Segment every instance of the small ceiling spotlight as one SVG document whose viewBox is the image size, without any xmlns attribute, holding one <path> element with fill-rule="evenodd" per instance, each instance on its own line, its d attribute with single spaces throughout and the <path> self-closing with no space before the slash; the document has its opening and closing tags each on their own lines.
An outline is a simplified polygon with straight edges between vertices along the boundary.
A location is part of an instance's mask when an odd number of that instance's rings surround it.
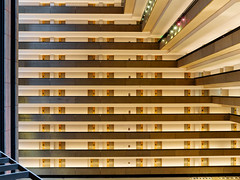
<svg viewBox="0 0 240 180">
<path fill-rule="evenodd" d="M 184 23 L 186 19 L 184 18 L 182 18 L 182 20 Z"/>
</svg>

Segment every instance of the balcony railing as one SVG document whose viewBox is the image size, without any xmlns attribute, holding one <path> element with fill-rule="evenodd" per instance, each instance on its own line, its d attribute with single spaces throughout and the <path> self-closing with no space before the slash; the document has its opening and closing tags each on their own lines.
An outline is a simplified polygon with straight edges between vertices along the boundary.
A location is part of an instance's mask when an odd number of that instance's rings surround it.
<svg viewBox="0 0 240 180">
<path fill-rule="evenodd" d="M 130 86 L 137 85 L 146 85 L 153 86 L 168 85 L 172 85 L 174 86 L 179 85 L 184 86 L 182 85 L 187 85 L 191 86 L 195 85 L 195 81 L 194 79 L 180 78 L 19 78 L 19 85 L 42 85 L 46 86 L 51 85 L 59 85 L 63 86 L 74 85 L 95 85 L 93 86 L 102 85 L 126 85 Z"/>
<path fill-rule="evenodd" d="M 236 176 L 240 175 L 240 166 L 201 166 L 189 167 L 184 167 L 90 167 L 92 168 L 86 167 L 65 167 L 61 168 L 57 167 L 33 168 L 30 169 L 41 175 L 46 175 L 53 176 L 53 171 L 55 176 L 67 177 L 67 175 L 71 175 L 77 177 L 107 177 L 105 176 L 111 177 L 115 176 L 120 177 L 145 177 L 151 175 L 151 177 L 177 177 L 175 176 L 182 177 L 188 177 L 208 176 L 224 176 L 228 175 L 231 176 L 235 175 Z"/>
<path fill-rule="evenodd" d="M 52 13 L 50 14 L 59 13 L 65 14 L 63 13 L 80 14 L 123 14 L 124 12 L 124 8 L 122 7 L 106 7 L 98 6 L 94 7 L 86 6 L 19 6 L 19 13 Z"/>
<path fill-rule="evenodd" d="M 113 32 L 111 31 L 124 32 L 141 32 L 141 25 L 139 24 L 19 24 L 19 31 L 62 31 L 60 32 L 69 31 L 108 31 Z"/>
<path fill-rule="evenodd" d="M 125 122 L 129 121 L 134 122 L 147 121 L 147 122 L 151 121 L 158 122 L 166 122 L 170 121 L 170 122 L 174 121 L 175 122 L 182 121 L 186 122 L 187 121 L 232 121 L 240 122 L 240 116 L 236 115 L 228 114 L 19 114 L 18 118 L 19 118 L 20 123 L 22 121 L 29 122 L 33 121 L 38 122 L 52 122 L 56 121 L 61 122 L 66 122 L 70 121 L 77 122 L 118 122 L 120 121 Z"/>
<path fill-rule="evenodd" d="M 212 103 L 214 97 L 215 101 L 219 101 L 219 103 L 225 103 L 222 101 L 226 100 L 221 97 L 207 96 L 19 96 L 19 103 L 53 103 L 57 104 L 64 103 L 68 104 L 69 103 L 78 103 L 82 104 L 87 103 L 93 104 L 112 103 L 118 103 L 116 104 L 125 103 L 140 103 L 144 104 L 149 103 L 181 103 L 179 104 L 188 103 Z"/>
<path fill-rule="evenodd" d="M 83 67 L 121 67 L 134 68 L 139 67 L 146 68 L 144 67 L 151 68 L 177 68 L 177 63 L 176 61 L 168 60 L 161 61 L 151 60 L 67 60 L 63 61 L 55 60 L 20 60 L 19 63 L 19 67 L 70 67 L 74 67 L 74 68 L 78 67 L 82 68 Z"/>
<path fill-rule="evenodd" d="M 155 139 L 161 140 L 165 139 L 166 140 L 180 140 L 189 139 L 193 140 L 193 139 L 197 140 L 212 139 L 219 139 L 224 140 L 222 139 L 234 140 L 238 139 L 240 136 L 240 131 L 194 131 L 172 132 L 149 132 L 145 131 L 146 132 L 91 132 L 20 132 L 19 135 L 19 139 L 22 140 L 29 140 L 33 141 L 57 139 L 66 140 L 121 140 L 125 139 L 132 140 L 137 140 L 141 139 L 148 140 L 157 140 Z"/>
<path fill-rule="evenodd" d="M 19 45 L 19 49 L 37 49 L 41 50 L 42 49 L 52 49 L 50 50 L 57 49 L 73 50 L 80 49 L 105 49 L 134 50 L 159 50 L 159 43 L 155 42 L 142 42 L 144 43 L 138 42 L 20 42 Z"/>
<path fill-rule="evenodd" d="M 227 148 L 217 148 L 205 149 L 201 148 L 203 149 L 98 149 L 90 150 L 80 149 L 76 150 L 70 149 L 58 150 L 54 149 L 50 150 L 21 150 L 19 151 L 20 155 L 20 157 L 30 157 L 37 158 L 35 157 L 48 158 L 61 158 L 65 157 L 76 158 L 76 157 L 80 158 L 84 157 L 93 158 L 105 157 L 112 158 L 116 158 L 120 157 L 125 158 L 130 157 L 134 158 L 135 157 L 141 158 L 146 157 L 190 157 L 188 156 L 195 157 L 204 157 L 209 156 L 213 157 L 222 156 L 239 156 L 240 154 L 240 148 L 233 149 Z"/>
</svg>

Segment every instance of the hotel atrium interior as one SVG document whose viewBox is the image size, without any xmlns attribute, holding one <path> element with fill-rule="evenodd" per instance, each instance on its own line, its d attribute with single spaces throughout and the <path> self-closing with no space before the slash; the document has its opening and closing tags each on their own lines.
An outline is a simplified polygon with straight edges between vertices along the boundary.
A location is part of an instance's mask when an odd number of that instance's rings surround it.
<svg viewBox="0 0 240 180">
<path fill-rule="evenodd" d="M 0 53 L 1 60 L 0 123 L 0 179 L 7 180 L 26 178 L 50 180 L 103 179 L 120 180 L 203 180 L 240 179 L 240 4 L 240 0 L 1 0 Z"/>
</svg>

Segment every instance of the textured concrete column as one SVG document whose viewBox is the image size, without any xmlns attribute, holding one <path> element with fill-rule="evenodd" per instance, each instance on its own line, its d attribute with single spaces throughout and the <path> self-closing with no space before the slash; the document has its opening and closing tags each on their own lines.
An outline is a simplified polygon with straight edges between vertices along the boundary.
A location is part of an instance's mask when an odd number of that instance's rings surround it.
<svg viewBox="0 0 240 180">
<path fill-rule="evenodd" d="M 1 70 L 0 75 L 1 86 L 0 87 L 0 132 L 1 130 L 0 139 L 0 150 L 16 159 L 17 149 L 17 144 L 16 140 L 17 132 L 17 120 L 16 122 L 17 114 L 16 116 L 17 108 L 17 67 L 17 63 L 16 59 L 17 55 L 16 39 L 17 35 L 16 29 L 17 25 L 16 24 L 17 20 L 16 5 L 17 5 L 15 0 L 2 0 L 0 3 L 1 8 L 0 13 L 0 34 L 1 38 L 0 51 L 0 57 L 1 61 L 0 66 Z"/>
</svg>

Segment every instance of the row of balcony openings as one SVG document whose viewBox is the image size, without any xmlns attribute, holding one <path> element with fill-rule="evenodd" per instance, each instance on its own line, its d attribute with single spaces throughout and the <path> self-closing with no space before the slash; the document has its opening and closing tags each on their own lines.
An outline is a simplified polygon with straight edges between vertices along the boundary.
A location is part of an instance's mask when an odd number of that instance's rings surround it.
<svg viewBox="0 0 240 180">
<path fill-rule="evenodd" d="M 108 159 L 104 160 L 96 159 L 89 159 L 89 166 L 87 167 L 110 167 L 114 167 L 114 159 Z M 136 164 L 135 162 L 132 166 L 130 160 L 127 164 L 131 166 L 132 167 L 152 167 L 144 165 L 144 161 L 148 161 L 149 163 L 149 160 L 141 158 L 137 158 L 136 160 Z M 155 158 L 151 160 L 153 161 L 153 167 L 164 167 L 163 160 L 162 158 Z M 69 167 L 67 166 L 66 165 L 66 160 L 64 159 L 54 159 L 55 163 L 55 167 Z M 40 162 L 40 167 L 52 167 L 51 164 L 51 160 L 49 159 L 41 159 Z M 193 166 L 193 167 L 195 166 L 191 164 L 191 160 L 193 161 L 194 158 L 183 158 L 184 162 L 183 166 Z M 201 166 L 209 166 L 209 158 L 202 158 L 200 159 L 201 163 Z M 237 158 L 235 157 L 231 157 L 231 166 L 236 166 L 237 164 Z M 106 165 L 104 166 L 102 164 L 105 164 L 106 162 Z M 102 162 L 103 161 L 105 161 L 105 163 Z M 100 161 L 101 163 L 101 166 L 100 165 Z M 57 160 L 58 163 L 56 163 Z M 115 166 L 118 167 L 120 166 Z"/>
<path fill-rule="evenodd" d="M 41 78 L 51 78 L 50 76 L 50 72 L 43 72 L 39 74 Z M 88 77 L 89 78 L 96 78 L 96 73 L 94 72 L 89 72 L 87 73 Z M 143 72 L 140 72 L 136 73 L 136 78 L 140 78 L 142 79 L 144 78 L 144 74 Z M 64 78 L 66 77 L 66 73 L 64 72 L 59 72 L 58 74 L 58 78 Z M 106 74 L 107 76 L 105 77 L 110 78 L 114 78 L 114 72 L 107 72 Z M 157 73 L 153 74 L 155 75 L 155 78 L 162 78 L 162 73 L 155 72 Z M 185 78 L 190 78 L 191 74 L 190 76 L 190 73 L 185 73 Z M 127 77 L 130 78 L 131 78 L 131 76 Z"/>
<path fill-rule="evenodd" d="M 200 72 L 197 74 L 196 72 L 196 77 L 201 77 L 210 75 L 214 74 L 227 72 L 235 70 L 235 67 L 233 66 L 226 66 L 222 68 L 217 69 L 220 70 L 215 72 L 214 73 L 210 71 L 206 71 Z M 51 55 L 40 55 L 39 58 L 39 60 L 66 60 L 66 55 L 58 55 L 51 58 Z M 128 58 L 128 60 L 142 60 L 146 59 L 146 56 L 142 55 L 136 55 L 136 58 L 134 59 Z M 99 56 L 97 55 L 88 55 L 87 59 L 90 60 L 99 60 Z M 114 60 L 114 55 L 106 55 L 106 60 Z M 162 57 L 163 56 L 156 55 L 155 57 L 154 55 L 154 60 L 163 60 Z M 192 76 L 191 73 L 187 72 L 184 77 L 186 78 L 190 78 Z"/>
<path fill-rule="evenodd" d="M 92 124 L 86 124 L 87 126 L 87 132 L 88 132 L 119 132 L 114 130 L 115 125 L 113 124 L 100 125 Z M 49 124 L 40 124 L 39 127 L 40 132 L 52 132 L 54 129 L 54 132 L 66 132 L 66 126 L 65 124 L 61 124 L 54 126 L 54 127 Z M 136 124 L 136 129 L 133 130 L 136 132 L 146 132 L 147 130 L 147 125 L 140 124 Z M 170 131 L 162 128 L 162 124 L 154 124 L 153 132 L 165 132 Z M 193 131 L 194 125 L 188 124 L 184 124 L 184 131 Z M 209 124 L 201 124 L 201 131 L 210 131 Z M 231 131 L 236 131 L 238 130 L 238 126 L 236 123 L 232 123 L 234 124 L 231 124 Z M 127 131 L 130 132 L 131 131 L 131 127 L 128 127 Z M 149 128 L 149 125 L 152 126 L 153 124 L 150 124 L 148 125 Z M 99 129 L 101 126 L 101 131 Z M 148 131 L 149 133 L 149 130 Z"/>
<path fill-rule="evenodd" d="M 97 7 L 95 6 L 103 7 L 101 6 L 109 7 L 113 7 L 116 5 L 113 3 L 106 3 L 108 4 L 101 2 L 97 3 L 99 4 L 93 3 L 88 3 L 88 7 Z M 49 2 L 47 3 L 39 3 L 39 6 L 49 7 L 50 6 L 59 6 L 57 7 L 61 6 L 59 7 L 66 6 L 68 5 L 65 3 L 59 3 Z"/>
<path fill-rule="evenodd" d="M 86 146 L 82 145 L 79 149 L 86 150 L 144 150 L 142 149 L 150 150 L 154 150 L 167 149 L 165 148 L 167 147 L 163 148 L 163 143 L 162 141 L 146 142 L 140 141 L 136 141 L 136 143 L 133 147 L 133 144 L 128 144 L 127 142 L 127 147 L 123 148 L 122 145 L 120 149 L 115 146 L 114 141 L 102 142 L 96 142 L 92 141 L 86 143 Z M 42 150 L 68 150 L 69 148 L 70 147 L 66 146 L 66 142 L 39 142 L 39 149 Z M 200 146 L 201 147 L 197 148 L 194 147 L 194 142 L 189 141 L 185 141 L 183 142 L 184 146 L 184 149 L 199 149 L 199 148 L 204 149 L 211 149 L 211 147 L 209 145 L 209 141 L 200 141 Z M 234 149 L 238 147 L 237 146 L 238 142 L 236 140 L 232 140 L 231 143 L 231 147 L 228 148 Z M 151 148 L 147 147 L 146 149 L 146 145 L 150 145 L 148 144 L 153 143 L 153 147 L 152 145 Z M 182 149 L 177 147 L 174 149 Z M 99 148 L 99 145 L 101 145 L 101 148 Z"/>
<path fill-rule="evenodd" d="M 66 41 L 66 38 L 62 38 L 46 37 L 41 37 L 40 39 L 39 37 L 39 42 L 64 42 L 68 42 L 68 41 Z M 112 42 L 116 42 L 114 40 L 114 38 L 88 38 L 88 42 L 110 42 L 108 43 Z M 136 38 L 136 42 L 139 43 L 143 43 L 144 41 L 144 39 L 142 38 Z M 158 40 L 159 39 L 154 39 L 154 42 L 157 42 Z M 130 42 L 134 42 L 132 41 L 127 41 Z M 69 43 L 70 42 L 71 42 L 70 40 Z"/>
<path fill-rule="evenodd" d="M 50 107 L 41 107 L 40 109 L 40 113 L 43 114 L 51 114 L 50 111 L 51 113 Z M 200 112 L 203 114 L 209 114 L 210 112 L 209 107 L 200 107 Z M 134 113 L 133 114 L 144 114 L 144 108 L 142 107 L 136 107 L 136 112 Z M 115 114 L 114 111 L 114 107 L 106 107 L 106 114 Z M 65 107 L 57 107 L 58 111 L 55 110 L 54 112 L 58 112 L 58 114 L 65 114 Z M 96 107 L 88 107 L 88 114 L 96 114 Z M 162 114 L 162 107 L 154 107 L 154 113 L 157 114 Z M 191 107 L 184 107 L 184 114 L 190 114 L 191 112 Z M 237 114 L 237 108 L 232 108 L 232 114 Z M 128 114 L 132 114 L 130 109 L 128 113 Z"/>
<path fill-rule="evenodd" d="M 45 88 L 44 90 L 40 90 L 39 93 L 40 96 L 51 96 L 51 90 L 46 90 Z M 87 90 L 87 96 L 95 96 L 96 94 L 96 90 Z M 144 96 L 144 90 L 136 90 L 136 95 L 134 96 Z M 106 96 L 114 96 L 114 90 L 106 90 Z M 201 90 L 201 96 L 209 96 L 209 90 Z M 54 92 L 58 92 L 58 96 L 65 96 L 65 90 L 57 90 Z M 154 95 L 157 96 L 162 96 L 162 90 L 154 90 Z M 191 96 L 191 92 L 193 91 L 189 90 L 184 90 L 184 96 Z M 128 96 L 130 96 L 133 94 L 129 93 L 128 92 Z"/>
<path fill-rule="evenodd" d="M 222 73 L 231 71 L 235 70 L 234 67 L 235 66 L 224 66 L 226 67 L 222 68 L 219 69 L 219 73 Z M 198 77 L 207 76 L 213 74 L 209 71 L 205 71 L 203 72 L 199 72 L 198 76 L 200 76 Z M 39 58 L 41 60 L 51 60 L 51 58 L 51 55 L 40 55 Z M 99 59 L 97 55 L 88 55 L 88 60 L 95 60 Z M 66 60 L 66 55 L 58 55 L 56 59 L 57 60 Z M 136 55 L 136 60 L 144 60 L 145 55 Z M 106 60 L 114 60 L 114 55 L 106 55 Z M 191 74 L 190 72 L 186 72 L 184 75 L 184 78 L 191 78 Z M 162 60 L 162 56 L 156 55 L 158 56 L 154 56 L 154 60 Z M 132 60 L 134 59 L 128 58 L 128 60 Z M 52 57 L 53 58 L 55 58 L 56 57 Z M 161 76 L 160 74 L 159 76 Z"/>
<path fill-rule="evenodd" d="M 51 107 L 40 107 L 40 114 L 52 114 L 52 112 Z M 54 114 L 65 114 L 65 107 L 57 107 L 53 108 L 54 112 Z M 136 107 L 136 112 L 132 113 L 131 109 L 130 111 L 129 109 L 128 114 L 147 114 L 145 113 L 144 112 L 144 108 L 142 107 Z M 209 114 L 210 112 L 210 108 L 208 107 L 198 107 L 200 108 L 199 111 L 202 114 Z M 87 114 L 96 114 L 96 107 L 87 107 Z M 114 109 L 114 107 L 106 107 L 106 113 L 102 113 L 105 114 L 115 114 Z M 239 108 L 235 107 L 231 107 L 231 114 L 239 115 Z M 163 114 L 162 109 L 162 107 L 154 107 L 154 113 L 157 114 Z M 191 107 L 184 107 L 184 114 L 192 114 Z M 196 108 L 195 109 L 196 111 Z"/>
<path fill-rule="evenodd" d="M 42 19 L 37 22 L 40 24 L 72 24 L 71 22 L 64 19 Z M 113 25 L 115 24 L 115 21 L 109 20 L 97 20 L 99 21 L 93 20 L 87 20 L 89 21 L 85 21 L 87 22 L 83 24 L 86 24 L 93 25 L 97 24 L 102 25 L 102 24 Z M 136 23 L 133 24 L 140 24 L 140 21 L 131 21 Z M 159 40 L 159 38 L 156 38 L 155 42 L 158 42 Z"/>
<path fill-rule="evenodd" d="M 52 60 L 54 59 L 51 59 L 51 55 L 40 55 L 39 58 L 39 60 Z M 98 60 L 98 56 L 96 55 L 88 55 L 88 60 Z M 56 58 L 56 60 L 66 60 L 66 55 L 58 55 Z M 114 60 L 114 55 L 106 55 L 106 60 Z M 144 55 L 136 55 L 136 60 L 144 60 Z M 158 56 L 154 56 L 154 60 L 162 60 L 162 56 L 156 55 Z M 135 59 L 128 58 L 129 62 L 131 60 L 133 60 Z"/>
<path fill-rule="evenodd" d="M 66 145 L 65 142 L 55 142 L 54 145 L 55 149 L 64 150 L 65 150 Z M 50 150 L 51 143 L 49 142 L 40 142 L 39 147 L 41 149 L 46 150 Z M 87 145 L 89 150 L 93 150 L 96 149 L 96 142 L 88 142 Z M 113 150 L 114 148 L 114 142 L 106 142 L 106 150 Z M 154 144 L 154 149 L 162 149 L 162 142 L 160 141 L 155 141 Z M 208 149 L 209 147 L 209 141 L 201 141 L 201 148 L 204 149 Z M 95 162 L 95 163 L 99 161 L 98 159 L 90 159 L 90 167 L 98 167 L 99 165 L 98 163 L 94 165 L 95 164 L 91 164 Z M 141 141 L 137 141 L 136 144 L 136 149 L 143 149 L 143 144 L 145 143 Z M 189 141 L 184 141 L 184 149 L 191 149 L 191 142 Z M 184 166 L 190 166 L 190 158 L 184 158 Z M 201 162 L 205 161 L 202 164 L 202 166 L 208 166 L 208 158 L 203 158 L 202 157 Z M 231 148 L 237 148 L 237 141 L 231 141 Z M 156 165 L 156 161 L 161 161 L 161 158 L 156 158 L 158 159 L 154 159 L 155 163 L 154 166 L 162 166 L 162 163 Z M 236 158 L 234 157 L 230 160 L 232 161 L 231 165 L 236 165 Z M 113 164 L 110 166 L 107 165 L 107 167 L 114 167 L 114 159 L 111 160 Z M 136 164 L 137 167 L 143 167 L 143 165 Z M 60 164 L 59 167 L 63 167 L 66 165 L 64 164 Z M 60 159 L 59 163 L 60 162 L 64 162 L 65 161 L 64 159 Z M 138 159 L 135 161 L 139 161 L 143 162 L 143 159 Z M 46 162 L 45 159 L 41 159 L 44 164 Z M 45 165 L 43 164 L 42 163 L 41 167 L 45 167 Z M 128 149 L 131 148 L 130 144 L 129 146 L 128 144 Z M 109 159 L 106 160 L 109 161 Z"/>
</svg>

